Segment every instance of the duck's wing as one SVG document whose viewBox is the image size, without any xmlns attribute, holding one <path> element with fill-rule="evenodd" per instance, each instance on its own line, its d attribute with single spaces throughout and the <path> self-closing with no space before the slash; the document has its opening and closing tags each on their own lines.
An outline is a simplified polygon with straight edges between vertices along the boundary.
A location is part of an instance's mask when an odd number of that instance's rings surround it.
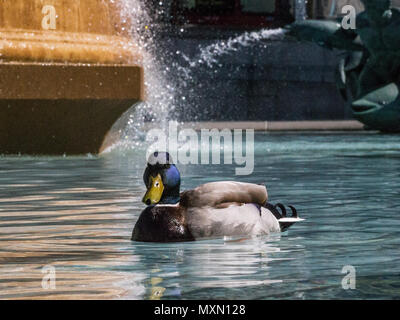
<svg viewBox="0 0 400 320">
<path fill-rule="evenodd" d="M 240 204 L 253 203 L 263 205 L 267 202 L 268 198 L 267 188 L 263 185 L 259 185 L 253 184 L 228 181 L 226 182 L 215 182 L 202 185 L 195 189 L 184 192 L 181 196 L 181 200 L 180 204 L 185 207 L 203 207 L 207 206 L 216 207 L 230 203 L 242 203 Z"/>
</svg>

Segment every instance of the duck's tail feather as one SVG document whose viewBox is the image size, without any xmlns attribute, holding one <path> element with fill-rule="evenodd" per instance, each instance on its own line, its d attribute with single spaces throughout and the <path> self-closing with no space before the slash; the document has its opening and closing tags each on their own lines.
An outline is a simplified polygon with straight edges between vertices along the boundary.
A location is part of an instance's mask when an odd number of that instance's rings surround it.
<svg viewBox="0 0 400 320">
<path fill-rule="evenodd" d="M 289 218 L 287 215 L 287 211 L 284 205 L 280 203 L 274 205 L 268 202 L 263 206 L 267 209 L 273 214 L 278 221 L 282 232 L 286 231 L 288 228 L 297 222 L 304 221 L 304 219 L 299 218 L 298 215 L 296 208 L 293 206 L 287 206 L 292 210 L 292 214 Z M 281 212 L 277 209 L 280 208 Z"/>
</svg>

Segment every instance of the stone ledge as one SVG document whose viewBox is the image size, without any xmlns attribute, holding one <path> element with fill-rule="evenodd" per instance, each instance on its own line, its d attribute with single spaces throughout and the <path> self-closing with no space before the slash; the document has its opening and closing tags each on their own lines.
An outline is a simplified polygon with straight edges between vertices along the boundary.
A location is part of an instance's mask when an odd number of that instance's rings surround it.
<svg viewBox="0 0 400 320">
<path fill-rule="evenodd" d="M 140 49 L 131 41 L 124 37 L 85 33 L 56 32 L 15 29 L 0 29 L 0 55 L 1 59 L 8 61 L 63 62 L 78 63 L 95 63 L 110 64 L 139 63 L 141 59 Z"/>
<path fill-rule="evenodd" d="M 136 103 L 144 100 L 144 89 L 143 70 L 139 66 L 123 65 L 53 64 L 45 63 L 0 63 L 0 154 L 63 155 L 71 155 L 91 153 L 96 154 L 101 152 L 103 142 L 115 121 Z"/>
<path fill-rule="evenodd" d="M 207 129 L 209 130 L 214 129 L 222 130 L 223 129 L 228 129 L 232 130 L 237 129 L 243 129 L 241 130 L 251 129 L 262 132 L 296 131 L 364 131 L 364 126 L 361 122 L 354 120 L 344 121 L 238 121 L 216 122 L 186 122 L 179 125 L 180 128 L 192 128 L 196 130 Z M 156 125 L 150 123 L 146 125 L 146 129 L 150 129 Z"/>
<path fill-rule="evenodd" d="M 86 99 L 124 99 L 139 101 L 144 101 L 144 87 L 143 70 L 140 66 L 130 65 L 66 64 L 22 63 L 0 63 L 0 100 L 29 99 L 33 100 Z"/>
</svg>

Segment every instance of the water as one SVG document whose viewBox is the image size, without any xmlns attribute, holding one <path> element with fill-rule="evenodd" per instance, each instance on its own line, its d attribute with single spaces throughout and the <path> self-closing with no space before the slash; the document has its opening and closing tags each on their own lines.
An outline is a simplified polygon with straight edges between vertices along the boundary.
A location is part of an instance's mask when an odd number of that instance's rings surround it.
<svg viewBox="0 0 400 320">
<path fill-rule="evenodd" d="M 119 131 L 119 139 L 117 145 L 126 149 L 134 148 L 139 146 L 143 137 L 145 123 L 157 123 L 162 128 L 167 126 L 168 121 L 176 118 L 175 110 L 176 108 L 176 86 L 170 78 L 167 79 L 166 75 L 170 73 L 169 64 L 165 61 L 165 57 L 159 47 L 156 35 L 162 27 L 157 24 L 153 15 L 148 13 L 155 9 L 147 6 L 142 0 L 121 0 L 117 3 L 120 9 L 121 24 L 125 24 L 132 41 L 139 49 L 143 58 L 140 64 L 144 71 L 144 81 L 146 93 L 146 101 L 137 104 L 118 120 L 113 129 L 114 132 Z M 157 15 L 162 14 L 163 10 L 156 9 Z M 135 60 L 130 62 L 136 64 Z M 179 78 L 179 73 L 175 75 Z"/>
<path fill-rule="evenodd" d="M 54 158 L 6 157 L 0 159 L 0 298 L 43 298 L 170 299 L 259 299 L 400 298 L 400 221 L 399 217 L 400 157 L 398 136 L 371 134 L 256 134 L 255 174 L 247 177 L 234 177 L 234 166 L 179 166 L 183 177 L 183 188 L 187 189 L 209 181 L 232 179 L 243 181 L 267 183 L 271 201 L 296 205 L 304 221 L 291 228 L 288 232 L 250 239 L 225 240 L 219 239 L 177 244 L 148 244 L 130 242 L 130 236 L 135 222 L 143 207 L 140 201 L 145 190 L 141 177 L 145 166 L 144 149 L 127 150 L 122 147 L 100 157 Z M 344 291 L 341 286 L 342 268 L 349 264 L 356 268 L 356 290 Z M 42 266 L 51 265 L 56 268 L 56 290 L 42 289 Z"/>
</svg>

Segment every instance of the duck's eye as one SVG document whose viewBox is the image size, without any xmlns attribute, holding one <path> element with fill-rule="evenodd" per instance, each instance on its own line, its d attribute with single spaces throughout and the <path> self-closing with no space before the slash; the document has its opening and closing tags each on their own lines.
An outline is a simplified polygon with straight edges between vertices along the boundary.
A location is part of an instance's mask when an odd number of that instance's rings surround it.
<svg viewBox="0 0 400 320">
<path fill-rule="evenodd" d="M 156 182 L 155 185 L 157 187 L 159 187 L 160 183 L 158 182 Z"/>
</svg>

